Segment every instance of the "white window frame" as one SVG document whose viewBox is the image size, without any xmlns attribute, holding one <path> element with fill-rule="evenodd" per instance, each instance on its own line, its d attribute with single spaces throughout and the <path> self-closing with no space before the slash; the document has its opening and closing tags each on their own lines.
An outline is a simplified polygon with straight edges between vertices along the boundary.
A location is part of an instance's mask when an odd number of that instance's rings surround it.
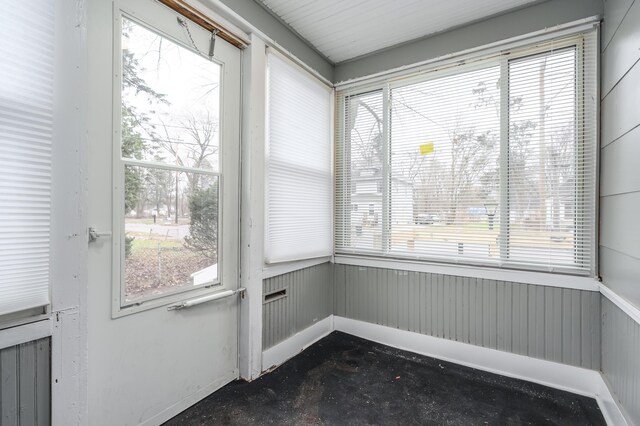
<svg viewBox="0 0 640 426">
<path fill-rule="evenodd" d="M 454 54 L 408 71 L 400 70 L 337 86 L 337 123 L 344 127 L 346 99 L 350 96 L 356 96 L 381 90 L 383 98 L 383 176 L 386 182 L 389 176 L 388 150 L 389 146 L 388 121 L 390 92 L 394 88 L 473 70 L 493 64 L 500 66 L 500 78 L 508 77 L 508 65 L 510 60 L 528 57 L 550 51 L 544 44 L 554 40 L 559 40 L 554 46 L 554 50 L 576 46 L 576 66 L 581 67 L 584 48 L 581 44 L 584 35 L 591 31 L 598 37 L 599 27 L 596 23 L 581 23 L 574 28 L 569 27 L 541 35 L 535 34 L 518 41 L 498 43 L 498 48 L 494 45 L 480 48 L 456 58 Z M 591 245 L 589 270 L 582 273 L 570 268 L 554 267 L 553 270 L 503 262 L 493 265 L 481 262 L 451 261 L 431 255 L 402 256 L 388 252 L 390 235 L 385 235 L 383 222 L 383 252 L 335 246 L 335 263 L 374 267 L 376 261 L 387 268 L 439 273 L 486 278 L 488 274 L 497 278 L 502 275 L 505 280 L 555 286 L 596 290 L 598 233 L 597 193 L 598 189 L 598 150 L 595 146 L 594 151 L 596 165 L 595 202 L 594 226 L 591 230 Z M 507 235 L 503 227 L 508 227 L 508 204 L 502 201 L 508 199 L 508 156 L 509 142 L 506 136 L 508 132 L 508 95 L 501 92 L 500 145 L 500 239 Z M 385 183 L 383 187 L 383 219 L 389 215 L 391 195 L 389 185 Z M 584 92 L 578 90 L 576 104 L 581 109 L 576 118 L 578 125 L 584 114 L 582 98 Z M 341 210 L 343 219 L 350 214 L 350 205 L 341 205 L 336 202 L 336 211 Z M 336 148 L 340 146 L 346 137 L 344 130 L 339 128 L 336 134 Z M 339 178 L 345 186 L 348 179 L 335 175 L 336 195 L 340 189 Z M 502 84 L 500 89 L 508 91 L 508 84 Z M 501 240 L 500 251 L 504 250 L 505 243 Z M 506 57 L 501 53 L 508 50 L 510 54 Z M 596 62 L 600 60 L 596 51 Z M 577 74 L 581 71 L 578 67 Z"/>
<path fill-rule="evenodd" d="M 223 234 L 223 173 L 148 161 L 122 158 L 121 149 L 121 98 L 122 94 L 121 81 L 122 57 L 121 47 L 122 35 L 122 21 L 123 17 L 199 55 L 197 50 L 143 19 L 133 11 L 128 10 L 124 2 L 117 2 L 115 10 L 113 46 L 113 98 L 112 171 L 113 175 L 112 200 L 113 233 L 112 238 L 112 318 L 117 318 L 197 297 L 208 295 L 221 290 L 223 271 L 223 252 L 222 248 Z M 125 270 L 124 241 L 125 235 L 124 190 L 125 166 L 136 166 L 189 173 L 204 174 L 218 177 L 218 261 L 217 278 L 214 282 L 194 288 L 188 287 L 168 291 L 158 295 L 145 297 L 125 304 Z M 210 59 L 221 67 L 220 78 L 220 86 L 224 88 L 224 63 L 212 58 Z M 221 90 L 220 99 L 220 117 L 223 118 L 223 94 Z M 222 162 L 223 143 L 222 136 L 219 151 L 220 162 Z M 220 121 L 219 133 L 223 135 L 224 120 Z M 189 20 L 192 29 L 198 25 Z"/>
</svg>

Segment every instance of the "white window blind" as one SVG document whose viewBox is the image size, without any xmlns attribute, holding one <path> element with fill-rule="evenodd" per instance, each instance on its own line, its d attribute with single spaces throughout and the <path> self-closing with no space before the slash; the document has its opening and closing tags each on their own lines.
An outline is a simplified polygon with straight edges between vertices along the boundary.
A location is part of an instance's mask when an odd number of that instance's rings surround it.
<svg viewBox="0 0 640 426">
<path fill-rule="evenodd" d="M 19 0 L 3 0 L 0 4 L 0 56 L 2 60 L 0 67 L 0 204 L 0 315 L 47 305 L 49 301 L 49 256 L 51 189 L 51 158 L 53 91 L 54 13 L 53 2 L 46 0 L 35 0 L 27 2 Z"/>
<path fill-rule="evenodd" d="M 342 109 L 337 131 L 336 253 L 359 254 L 589 275 L 594 273 L 597 112 L 597 66 L 596 31 L 589 32 L 476 58 L 428 72 L 338 93 L 338 106 Z"/>
<path fill-rule="evenodd" d="M 333 250 L 332 218 L 333 204 L 331 110 L 332 90 L 307 72 L 271 51 L 268 55 L 268 137 L 267 160 L 265 262 L 273 263 L 332 255 Z"/>
</svg>

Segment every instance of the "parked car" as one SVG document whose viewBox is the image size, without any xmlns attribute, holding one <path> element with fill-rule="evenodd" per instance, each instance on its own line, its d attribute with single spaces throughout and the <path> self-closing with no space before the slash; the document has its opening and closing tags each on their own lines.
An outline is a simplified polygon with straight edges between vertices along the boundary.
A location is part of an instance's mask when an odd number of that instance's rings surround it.
<svg viewBox="0 0 640 426">
<path fill-rule="evenodd" d="M 416 215 L 415 221 L 415 224 L 420 225 L 430 225 L 434 223 L 434 216 L 430 214 L 426 213 Z"/>
</svg>

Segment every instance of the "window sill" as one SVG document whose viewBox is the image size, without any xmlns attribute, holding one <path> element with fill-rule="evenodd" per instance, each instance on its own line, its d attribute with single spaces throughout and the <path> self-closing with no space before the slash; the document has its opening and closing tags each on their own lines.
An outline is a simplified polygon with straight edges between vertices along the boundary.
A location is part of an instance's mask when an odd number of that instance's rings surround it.
<svg viewBox="0 0 640 426">
<path fill-rule="evenodd" d="M 16 325 L 10 328 L 0 330 L 0 349 L 2 349 L 28 342 L 51 336 L 53 324 L 51 319 L 47 315 L 43 315 L 36 318 L 31 318 L 32 321 Z"/>
<path fill-rule="evenodd" d="M 302 269 L 326 263 L 331 261 L 331 256 L 326 256 L 317 258 L 293 261 L 275 264 L 264 264 L 263 270 L 262 279 L 266 279 L 292 272 Z"/>
<path fill-rule="evenodd" d="M 406 271 L 422 272 L 502 281 L 590 291 L 600 291 L 599 282 L 596 278 L 590 277 L 528 271 L 512 270 L 484 267 L 438 264 L 429 262 L 345 255 L 336 255 L 334 259 L 335 264 L 383 268 Z"/>
</svg>

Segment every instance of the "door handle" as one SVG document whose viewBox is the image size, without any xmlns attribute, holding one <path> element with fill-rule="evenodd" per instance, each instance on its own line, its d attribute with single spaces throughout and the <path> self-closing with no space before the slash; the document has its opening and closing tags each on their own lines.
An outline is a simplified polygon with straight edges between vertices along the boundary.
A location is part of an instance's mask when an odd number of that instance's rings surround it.
<svg viewBox="0 0 640 426">
<path fill-rule="evenodd" d="M 113 233 L 109 232 L 105 232 L 101 233 L 97 231 L 94 227 L 89 227 L 88 230 L 88 242 L 91 243 L 96 241 L 101 237 L 105 238 L 107 237 L 111 237 Z"/>
</svg>

